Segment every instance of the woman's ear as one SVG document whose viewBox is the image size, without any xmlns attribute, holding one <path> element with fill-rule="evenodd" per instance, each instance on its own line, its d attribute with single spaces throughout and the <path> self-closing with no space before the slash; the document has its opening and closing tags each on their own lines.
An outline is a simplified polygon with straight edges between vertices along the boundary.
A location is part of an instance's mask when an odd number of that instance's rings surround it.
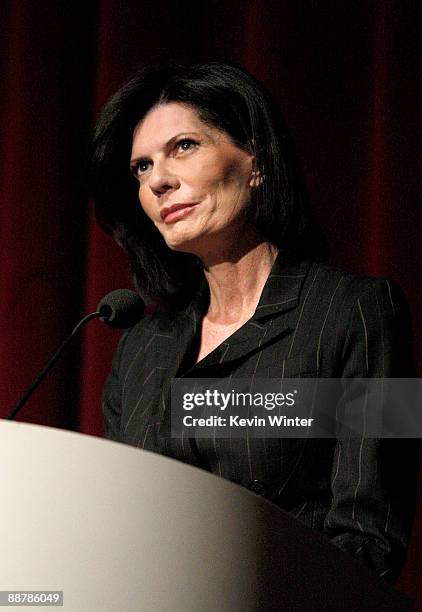
<svg viewBox="0 0 422 612">
<path fill-rule="evenodd" d="M 260 186 L 263 182 L 264 178 L 259 169 L 256 162 L 255 150 L 255 142 L 253 138 L 248 144 L 249 151 L 252 157 L 252 168 L 250 182 L 249 184 L 251 188 L 256 188 Z"/>
<path fill-rule="evenodd" d="M 250 182 L 249 184 L 251 188 L 256 188 L 260 186 L 263 182 L 264 178 L 259 169 L 255 168 L 255 163 L 252 171 L 251 174 Z"/>
</svg>

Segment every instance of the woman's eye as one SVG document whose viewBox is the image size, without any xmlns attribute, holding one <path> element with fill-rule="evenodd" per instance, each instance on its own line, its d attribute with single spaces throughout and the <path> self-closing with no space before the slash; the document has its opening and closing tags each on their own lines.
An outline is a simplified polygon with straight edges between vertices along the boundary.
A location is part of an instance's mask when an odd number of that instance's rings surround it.
<svg viewBox="0 0 422 612">
<path fill-rule="evenodd" d="M 137 177 L 141 176 L 147 172 L 150 166 L 150 162 L 145 160 L 142 160 L 132 166 L 131 170 L 133 175 Z"/>
<path fill-rule="evenodd" d="M 176 144 L 176 149 L 179 151 L 184 152 L 189 150 L 198 144 L 196 142 L 190 139 L 181 139 L 183 140 L 179 140 Z"/>
</svg>

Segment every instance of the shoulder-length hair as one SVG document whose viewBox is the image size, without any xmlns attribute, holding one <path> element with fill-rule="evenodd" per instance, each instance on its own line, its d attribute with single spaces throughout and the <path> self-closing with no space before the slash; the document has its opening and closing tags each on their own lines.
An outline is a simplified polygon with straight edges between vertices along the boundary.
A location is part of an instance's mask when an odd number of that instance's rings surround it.
<svg viewBox="0 0 422 612">
<path fill-rule="evenodd" d="M 252 153 L 263 180 L 260 186 L 253 190 L 251 218 L 261 236 L 289 256 L 300 257 L 316 257 L 322 252 L 325 242 L 321 231 L 309 208 L 303 180 L 291 140 L 280 110 L 262 84 L 238 66 L 219 62 L 210 62 L 201 64 L 170 64 L 149 67 L 140 71 L 113 95 L 102 110 L 94 131 L 90 167 L 90 190 L 94 200 L 97 219 L 102 227 L 115 238 L 128 254 L 136 287 L 146 301 L 177 302 L 179 298 L 188 300 L 196 290 L 203 274 L 198 258 L 193 255 L 171 250 L 139 204 L 137 182 L 130 173 L 129 163 L 134 129 L 153 106 L 169 102 L 179 102 L 190 106 L 195 110 L 202 121 L 225 132 L 236 145 Z"/>
</svg>

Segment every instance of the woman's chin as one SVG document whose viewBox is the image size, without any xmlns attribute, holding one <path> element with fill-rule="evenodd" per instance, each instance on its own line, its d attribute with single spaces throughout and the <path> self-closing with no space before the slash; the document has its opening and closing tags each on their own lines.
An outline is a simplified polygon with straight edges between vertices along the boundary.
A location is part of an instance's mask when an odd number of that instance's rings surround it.
<svg viewBox="0 0 422 612">
<path fill-rule="evenodd" d="M 175 231 L 174 235 L 170 235 L 164 236 L 165 241 L 167 245 L 171 250 L 191 253 L 196 254 L 201 245 L 202 241 L 200 236 L 186 232 L 178 234 Z"/>
</svg>

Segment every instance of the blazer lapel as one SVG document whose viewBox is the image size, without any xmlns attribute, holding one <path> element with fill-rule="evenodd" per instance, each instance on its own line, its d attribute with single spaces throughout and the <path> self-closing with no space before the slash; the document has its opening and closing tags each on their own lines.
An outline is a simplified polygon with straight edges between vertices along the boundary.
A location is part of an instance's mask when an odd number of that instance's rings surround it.
<svg viewBox="0 0 422 612">
<path fill-rule="evenodd" d="M 169 401 L 171 378 L 217 378 L 225 375 L 222 371 L 236 371 L 236 361 L 241 362 L 255 352 L 259 352 L 268 344 L 288 335 L 293 331 L 286 321 L 286 314 L 298 306 L 303 285 L 310 266 L 310 262 L 293 262 L 283 259 L 279 256 L 275 262 L 264 288 L 255 312 L 250 320 L 202 360 L 192 367 L 184 368 L 184 359 L 188 364 L 194 343 L 198 342 L 201 320 L 206 311 L 209 299 L 208 287 L 205 282 L 195 298 L 184 312 L 179 312 L 172 320 L 167 322 L 160 348 L 161 353 L 166 352 L 166 366 L 160 391 L 160 408 L 153 411 L 152 419 L 156 421 L 158 417 L 161 422 L 160 432 L 165 438 L 170 430 L 169 412 L 165 408 Z"/>
<path fill-rule="evenodd" d="M 290 334 L 293 330 L 289 325 L 284 314 L 298 307 L 301 291 L 310 266 L 310 261 L 303 261 L 299 262 L 286 259 L 279 254 L 268 277 L 255 312 L 251 319 L 215 349 L 200 362 L 183 374 L 187 377 L 191 376 L 206 375 L 206 371 L 213 368 L 219 364 L 235 361 L 263 348 L 268 344 Z M 202 293 L 197 303 L 201 305 L 200 309 L 194 307 L 187 313 L 188 317 L 195 321 L 195 328 L 197 332 L 200 319 L 203 314 L 204 302 Z"/>
<path fill-rule="evenodd" d="M 299 302 L 301 290 L 310 267 L 310 261 L 296 261 L 287 259 L 283 259 L 283 255 L 280 253 L 275 261 L 272 269 L 265 285 L 258 305 L 252 320 L 257 321 L 264 321 L 269 317 L 273 317 L 284 313 L 294 308 L 296 308 Z"/>
</svg>

